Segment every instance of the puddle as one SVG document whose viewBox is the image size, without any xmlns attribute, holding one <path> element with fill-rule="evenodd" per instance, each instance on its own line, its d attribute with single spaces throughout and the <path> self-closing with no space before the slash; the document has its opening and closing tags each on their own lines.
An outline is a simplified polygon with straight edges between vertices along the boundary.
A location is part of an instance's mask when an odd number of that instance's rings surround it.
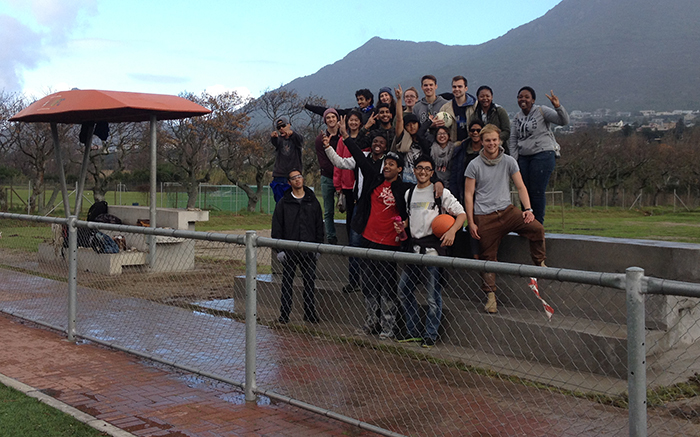
<svg viewBox="0 0 700 437">
<path fill-rule="evenodd" d="M 245 394 L 241 393 L 230 393 L 228 394 L 224 394 L 219 396 L 219 398 L 227 402 L 237 405 L 242 405 L 246 403 L 245 398 Z M 271 400 L 269 397 L 258 395 L 255 403 L 259 406 L 267 406 L 271 405 Z"/>
<path fill-rule="evenodd" d="M 273 275 L 271 274 L 258 274 L 256 277 L 257 281 L 268 282 L 273 282 Z M 247 278 L 246 277 L 245 275 L 238 275 L 240 276 L 236 276 L 236 278 L 243 279 Z"/>
<path fill-rule="evenodd" d="M 205 301 L 201 301 L 193 302 L 193 304 L 201 307 L 214 310 L 225 311 L 233 313 L 234 312 L 234 301 L 233 297 L 228 299 L 218 299 Z"/>
</svg>

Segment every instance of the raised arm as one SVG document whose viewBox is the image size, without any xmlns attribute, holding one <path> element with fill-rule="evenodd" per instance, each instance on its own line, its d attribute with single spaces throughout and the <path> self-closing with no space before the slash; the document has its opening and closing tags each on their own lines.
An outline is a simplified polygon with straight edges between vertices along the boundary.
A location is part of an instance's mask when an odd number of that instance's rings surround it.
<svg viewBox="0 0 700 437">
<path fill-rule="evenodd" d="M 403 92 L 400 83 L 395 90 L 396 102 L 396 114 L 395 121 L 396 119 L 395 132 L 395 137 L 398 138 L 402 134 L 404 130 L 403 113 L 403 107 L 402 98 Z"/>
<path fill-rule="evenodd" d="M 330 145 L 330 138 L 325 134 L 323 138 L 324 150 L 326 155 L 334 166 L 339 169 L 354 170 L 356 166 L 356 160 L 352 157 L 340 157 L 334 149 Z"/>
</svg>

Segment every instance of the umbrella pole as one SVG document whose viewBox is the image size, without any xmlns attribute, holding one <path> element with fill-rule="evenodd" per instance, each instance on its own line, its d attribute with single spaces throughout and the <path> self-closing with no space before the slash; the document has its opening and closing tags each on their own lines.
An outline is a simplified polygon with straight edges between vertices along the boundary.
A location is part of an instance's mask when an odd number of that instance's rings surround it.
<svg viewBox="0 0 700 437">
<path fill-rule="evenodd" d="M 157 173 L 157 152 L 156 148 L 157 132 L 157 122 L 156 115 L 152 114 L 150 118 L 150 156 L 151 160 L 150 167 L 150 200 L 149 213 L 150 227 L 155 228 L 156 226 L 156 195 Z M 156 236 L 150 236 L 149 245 L 149 265 L 152 269 L 155 265 L 156 253 Z"/>
<path fill-rule="evenodd" d="M 64 208 L 66 218 L 70 218 L 70 209 L 68 192 L 66 182 L 64 167 L 63 168 L 58 132 L 57 127 L 57 123 L 53 122 L 51 124 L 51 129 L 54 145 L 54 151 L 56 163 L 58 167 L 59 179 L 61 185 Z"/>
<path fill-rule="evenodd" d="M 89 156 L 91 148 L 95 125 L 94 123 L 90 123 L 90 127 L 88 129 L 87 136 L 81 170 L 76 197 L 75 210 L 74 215 L 79 218 L 82 206 L 82 200 L 84 189 L 85 181 L 87 173 L 87 169 L 89 162 Z"/>
</svg>

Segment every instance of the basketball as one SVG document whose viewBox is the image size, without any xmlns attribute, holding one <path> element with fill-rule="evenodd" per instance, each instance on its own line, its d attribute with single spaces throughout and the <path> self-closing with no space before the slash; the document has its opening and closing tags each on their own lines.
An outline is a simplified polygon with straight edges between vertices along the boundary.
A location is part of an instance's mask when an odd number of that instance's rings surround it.
<svg viewBox="0 0 700 437">
<path fill-rule="evenodd" d="M 454 121 L 453 117 L 448 113 L 443 111 L 442 112 L 438 112 L 435 116 L 436 121 L 437 120 L 443 120 L 446 128 L 450 128 Z"/>
<path fill-rule="evenodd" d="M 440 214 L 433 220 L 431 225 L 433 234 L 440 239 L 455 223 L 455 218 L 448 214 Z"/>
</svg>

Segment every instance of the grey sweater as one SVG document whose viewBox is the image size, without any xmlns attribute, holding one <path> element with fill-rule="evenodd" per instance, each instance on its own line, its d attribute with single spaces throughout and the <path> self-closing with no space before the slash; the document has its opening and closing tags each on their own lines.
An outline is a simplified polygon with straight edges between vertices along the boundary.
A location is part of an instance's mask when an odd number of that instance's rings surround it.
<svg viewBox="0 0 700 437">
<path fill-rule="evenodd" d="M 556 146 L 556 142 L 550 128 L 550 124 L 565 125 L 569 123 L 569 116 L 563 105 L 555 109 L 539 105 L 533 105 L 531 110 L 527 116 L 521 111 L 516 115 L 511 124 L 511 132 L 509 146 L 511 155 L 517 160 L 520 155 L 527 156 L 536 154 L 545 151 L 554 151 Z"/>
</svg>

